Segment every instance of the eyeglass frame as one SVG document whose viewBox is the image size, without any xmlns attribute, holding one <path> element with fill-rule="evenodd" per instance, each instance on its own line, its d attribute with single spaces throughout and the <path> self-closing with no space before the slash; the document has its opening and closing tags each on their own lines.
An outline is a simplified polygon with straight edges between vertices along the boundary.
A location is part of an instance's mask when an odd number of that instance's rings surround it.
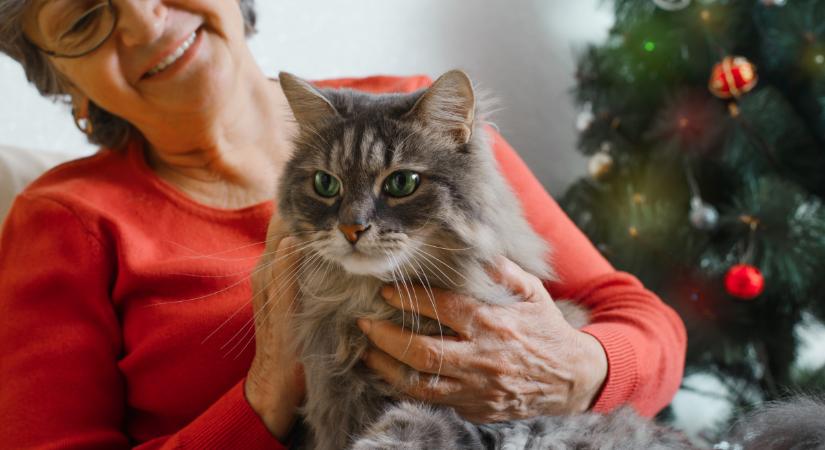
<svg viewBox="0 0 825 450">
<path fill-rule="evenodd" d="M 23 33 L 23 38 L 38 50 L 46 55 L 59 58 L 73 59 L 89 55 L 100 48 L 111 36 L 114 32 L 119 18 L 112 2 L 112 0 L 106 0 L 105 4 L 112 15 L 112 24 L 111 28 L 101 40 L 100 42 L 95 45 L 90 49 L 79 54 L 65 54 L 42 48 Z M 102 2 L 92 8 L 86 11 L 87 12 L 100 7 L 104 3 Z"/>
</svg>

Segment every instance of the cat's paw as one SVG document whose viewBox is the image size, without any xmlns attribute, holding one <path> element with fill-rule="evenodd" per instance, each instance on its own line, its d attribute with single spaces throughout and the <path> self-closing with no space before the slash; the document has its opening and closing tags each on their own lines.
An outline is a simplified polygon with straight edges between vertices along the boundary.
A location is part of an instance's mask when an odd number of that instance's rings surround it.
<svg viewBox="0 0 825 450">
<path fill-rule="evenodd" d="M 459 418 L 453 410 L 438 408 L 416 403 L 404 402 L 389 408 L 354 444 L 351 450 L 377 450 L 382 449 L 421 450 L 440 449 L 449 450 L 470 449 L 483 448 L 476 428 Z"/>
</svg>

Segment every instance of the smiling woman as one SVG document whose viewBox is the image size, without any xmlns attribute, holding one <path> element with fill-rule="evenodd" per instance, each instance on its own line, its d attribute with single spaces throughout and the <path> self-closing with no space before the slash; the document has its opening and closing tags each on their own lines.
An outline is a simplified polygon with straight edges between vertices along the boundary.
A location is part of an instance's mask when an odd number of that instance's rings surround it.
<svg viewBox="0 0 825 450">
<path fill-rule="evenodd" d="M 20 62 L 25 69 L 27 78 L 44 96 L 63 97 L 71 93 L 72 84 L 66 78 L 49 59 L 50 56 L 65 59 L 79 58 L 103 45 L 117 24 L 117 10 L 111 0 L 10 0 L 0 3 L 0 17 L 4 18 L 0 26 L 0 50 Z M 121 148 L 138 131 L 127 121 L 91 101 L 85 114 L 95 126 L 88 135 L 91 142 L 110 148 Z M 239 4 L 244 26 L 244 32 L 247 37 L 255 32 L 256 16 L 252 0 L 240 0 Z M 80 119 L 85 123 L 85 117 Z"/>
<path fill-rule="evenodd" d="M 46 96 L 71 99 L 78 127 L 103 148 L 95 155 L 59 166 L 32 183 L 16 200 L 0 236 L 0 391 L 0 445 L 21 448 L 52 445 L 71 448 L 280 448 L 288 435 L 304 396 L 304 376 L 289 343 L 290 301 L 296 294 L 290 279 L 297 250 L 282 245 L 273 199 L 297 130 L 282 87 L 262 73 L 245 42 L 255 23 L 252 0 L 7 0 L 0 3 L 0 49 L 21 63 L 30 81 Z M 491 131 L 492 146 L 499 166 L 522 203 L 530 224 L 555 247 L 559 282 L 545 283 L 543 310 L 550 311 L 549 294 L 578 300 L 592 310 L 592 324 L 575 335 L 577 346 L 555 347 L 561 323 L 530 312 L 514 312 L 469 344 L 484 346 L 494 340 L 500 349 L 476 361 L 483 368 L 464 386 L 460 399 L 418 394 L 453 407 L 479 422 L 587 409 L 606 412 L 628 402 L 648 416 L 667 404 L 679 383 L 684 353 L 684 330 L 677 316 L 629 275 L 617 273 L 570 222 L 503 138 Z M 373 77 L 315 82 L 316 86 L 382 93 L 414 92 L 431 84 L 426 77 Z M 402 195 L 416 190 L 418 173 L 400 171 L 386 182 L 387 193 Z M 414 363 L 375 352 L 370 366 L 388 380 L 395 369 Z M 378 348 L 398 348 L 404 341 L 377 323 L 368 334 Z M 331 195 L 338 181 L 331 173 L 312 173 L 306 184 Z M 536 277 L 513 269 L 513 284 L 543 286 Z M 466 367 L 475 354 L 456 355 L 455 367 Z M 346 238 L 357 239 L 360 229 L 343 229 Z M 252 270 L 263 254 L 270 263 Z M 473 302 L 467 301 L 468 317 L 475 317 Z M 525 373 L 542 379 L 520 380 Z M 550 390 L 535 391 L 537 381 Z M 253 293 L 250 275 L 260 287 Z"/>
</svg>

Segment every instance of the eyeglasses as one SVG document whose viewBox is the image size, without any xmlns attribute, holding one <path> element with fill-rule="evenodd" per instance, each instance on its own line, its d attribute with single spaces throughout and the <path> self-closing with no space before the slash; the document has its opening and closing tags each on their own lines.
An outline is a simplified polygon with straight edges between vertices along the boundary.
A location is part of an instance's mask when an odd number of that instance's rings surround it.
<svg viewBox="0 0 825 450">
<path fill-rule="evenodd" d="M 32 44 L 46 54 L 54 57 L 71 58 L 77 58 L 87 55 L 96 50 L 112 35 L 117 21 L 117 15 L 111 0 L 100 1 L 78 0 L 52 1 L 44 3 L 36 15 L 42 18 L 40 22 L 43 39 L 48 42 L 48 48 L 38 44 L 29 39 Z"/>
</svg>

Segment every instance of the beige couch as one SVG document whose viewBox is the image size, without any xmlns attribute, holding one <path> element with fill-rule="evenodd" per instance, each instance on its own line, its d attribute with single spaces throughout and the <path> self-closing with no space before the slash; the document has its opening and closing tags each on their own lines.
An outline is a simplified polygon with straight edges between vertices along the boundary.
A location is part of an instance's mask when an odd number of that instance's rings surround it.
<svg viewBox="0 0 825 450">
<path fill-rule="evenodd" d="M 33 180 L 50 168 L 74 157 L 70 155 L 5 146 L 0 145 L 0 223 L 3 222 L 15 196 L 21 191 Z"/>
</svg>

